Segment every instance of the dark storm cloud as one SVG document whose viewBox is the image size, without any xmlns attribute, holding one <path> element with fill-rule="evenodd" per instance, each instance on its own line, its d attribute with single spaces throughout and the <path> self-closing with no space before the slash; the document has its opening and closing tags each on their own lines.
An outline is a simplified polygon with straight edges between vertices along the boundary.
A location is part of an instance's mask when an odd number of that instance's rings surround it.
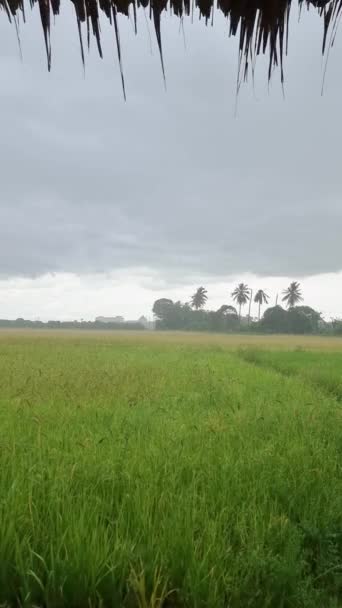
<svg viewBox="0 0 342 608">
<path fill-rule="evenodd" d="M 93 47 L 83 79 L 74 21 L 68 12 L 53 30 L 53 73 L 46 72 L 42 37 L 36 35 L 39 28 L 38 15 L 22 31 L 24 63 L 20 64 L 14 31 L 0 15 L 1 135 L 0 160 L 0 274 L 4 276 L 31 275 L 62 271 L 84 273 L 142 266 L 181 279 L 200 273 L 215 277 L 242 272 L 298 276 L 338 270 L 342 267 L 340 239 L 342 224 L 341 190 L 342 182 L 339 155 L 341 137 L 340 114 L 342 87 L 337 57 L 342 48 L 340 38 L 331 54 L 325 95 L 321 98 L 320 45 L 321 23 L 313 17 L 306 17 L 299 27 L 294 23 L 286 69 L 286 98 L 284 102 L 276 73 L 268 96 L 265 61 L 259 61 L 255 94 L 251 85 L 240 92 L 236 119 L 234 115 L 237 41 L 228 39 L 224 23 L 206 29 L 200 24 L 186 26 L 186 52 L 176 19 L 163 21 L 168 92 L 164 92 L 156 44 L 151 57 L 145 22 L 140 14 L 140 34 L 135 40 L 129 20 L 121 22 L 128 104 L 122 100 L 112 31 L 104 27 L 106 60 L 98 60 Z"/>
</svg>

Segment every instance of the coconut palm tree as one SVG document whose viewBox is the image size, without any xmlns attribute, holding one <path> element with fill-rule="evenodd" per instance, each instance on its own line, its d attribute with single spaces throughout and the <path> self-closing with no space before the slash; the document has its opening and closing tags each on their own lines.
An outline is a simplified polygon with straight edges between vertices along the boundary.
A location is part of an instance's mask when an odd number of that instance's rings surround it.
<svg viewBox="0 0 342 608">
<path fill-rule="evenodd" d="M 241 308 L 249 301 L 250 297 L 250 289 L 246 284 L 242 283 L 240 283 L 231 294 L 234 301 L 238 304 L 239 308 L 239 320 L 241 320 Z"/>
<path fill-rule="evenodd" d="M 261 306 L 264 304 L 267 304 L 269 300 L 269 297 L 266 292 L 261 289 L 259 289 L 256 294 L 253 301 L 259 305 L 258 314 L 258 320 L 260 321 Z"/>
<path fill-rule="evenodd" d="M 199 287 L 196 292 L 195 292 L 191 298 L 191 306 L 197 310 L 203 308 L 208 298 L 207 294 L 207 290 L 203 287 Z"/>
<path fill-rule="evenodd" d="M 285 302 L 288 307 L 288 308 L 292 308 L 298 303 L 303 300 L 300 284 L 294 280 L 287 289 L 283 291 L 283 296 L 282 301 Z"/>
</svg>

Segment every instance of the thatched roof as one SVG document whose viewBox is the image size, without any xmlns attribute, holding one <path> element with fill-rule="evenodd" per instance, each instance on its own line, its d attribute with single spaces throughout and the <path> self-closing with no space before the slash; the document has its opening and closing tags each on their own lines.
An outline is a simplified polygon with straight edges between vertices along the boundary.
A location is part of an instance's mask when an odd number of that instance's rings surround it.
<svg viewBox="0 0 342 608">
<path fill-rule="evenodd" d="M 102 56 L 99 16 L 102 12 L 114 27 L 116 36 L 119 61 L 121 67 L 121 54 L 117 14 L 122 13 L 128 16 L 131 10 L 133 14 L 136 28 L 136 18 L 137 8 L 142 7 L 148 9 L 150 17 L 153 21 L 163 67 L 161 24 L 161 15 L 164 10 L 172 12 L 180 17 L 198 14 L 209 23 L 215 9 L 221 11 L 228 20 L 230 35 L 238 35 L 239 41 L 241 75 L 246 77 L 251 60 L 261 53 L 269 53 L 269 78 L 274 66 L 280 66 L 283 81 L 283 57 L 287 50 L 289 19 L 292 0 L 217 0 L 217 4 L 212 0 L 71 0 L 74 5 L 79 34 L 81 53 L 84 62 L 83 29 L 81 24 L 86 23 L 88 45 L 91 33 L 95 36 L 99 53 Z M 323 21 L 322 44 L 323 54 L 327 45 L 333 43 L 339 18 L 342 12 L 342 0 L 297 0 L 300 8 L 306 8 L 318 11 Z M 29 0 L 30 7 L 38 2 L 47 55 L 48 70 L 51 66 L 51 54 L 50 31 L 51 15 L 58 15 L 60 7 L 60 0 Z M 0 7 L 15 24 L 20 13 L 25 21 L 25 0 L 0 0 Z"/>
</svg>

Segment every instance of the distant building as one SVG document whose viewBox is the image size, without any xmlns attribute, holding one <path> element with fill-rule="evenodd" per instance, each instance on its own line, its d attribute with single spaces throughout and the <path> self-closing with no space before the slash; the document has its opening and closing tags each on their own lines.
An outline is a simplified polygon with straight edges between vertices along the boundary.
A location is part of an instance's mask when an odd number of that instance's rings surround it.
<svg viewBox="0 0 342 608">
<path fill-rule="evenodd" d="M 98 316 L 97 318 L 96 316 L 95 322 L 102 323 L 123 323 L 125 322 L 123 317 L 122 316 L 110 317 Z"/>
</svg>

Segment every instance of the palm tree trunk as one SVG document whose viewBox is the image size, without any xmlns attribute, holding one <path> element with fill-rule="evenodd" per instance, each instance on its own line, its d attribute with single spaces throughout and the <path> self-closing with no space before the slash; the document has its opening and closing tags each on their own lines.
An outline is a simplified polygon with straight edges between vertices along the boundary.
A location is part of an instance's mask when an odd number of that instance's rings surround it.
<svg viewBox="0 0 342 608">
<path fill-rule="evenodd" d="M 248 318 L 248 326 L 250 325 L 251 313 L 252 298 L 253 294 L 253 290 L 251 288 L 250 293 L 249 307 Z"/>
<path fill-rule="evenodd" d="M 259 302 L 259 307 L 258 318 L 259 323 L 260 321 L 261 307 L 261 302 Z"/>
<path fill-rule="evenodd" d="M 239 307 L 239 322 L 241 325 L 241 306 L 242 306 L 240 302 Z"/>
</svg>

